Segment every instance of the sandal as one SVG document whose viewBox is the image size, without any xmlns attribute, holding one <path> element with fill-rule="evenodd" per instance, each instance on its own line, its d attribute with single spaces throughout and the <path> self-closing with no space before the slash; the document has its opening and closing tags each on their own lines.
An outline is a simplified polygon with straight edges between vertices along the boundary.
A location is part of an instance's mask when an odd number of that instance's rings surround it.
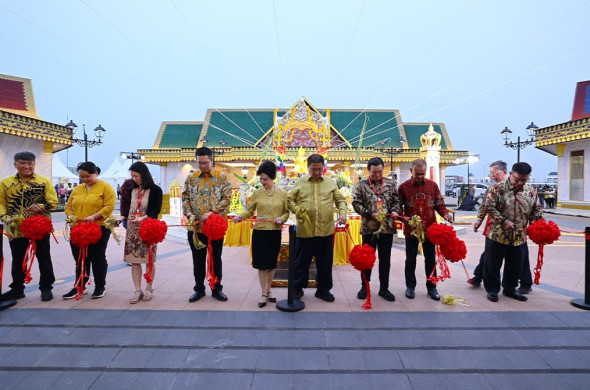
<svg viewBox="0 0 590 390">
<path fill-rule="evenodd" d="M 276 297 L 272 296 L 272 293 L 273 292 L 269 291 L 267 292 L 268 302 L 274 303 L 278 302 L 277 301 Z"/>
<path fill-rule="evenodd" d="M 147 302 L 147 301 L 151 301 L 153 296 L 153 289 L 146 289 L 143 298 L 143 300 Z"/>
<path fill-rule="evenodd" d="M 265 307 L 267 302 L 267 295 L 263 295 L 265 294 L 261 295 L 261 299 L 258 302 L 258 307 L 261 308 Z"/>
<path fill-rule="evenodd" d="M 143 292 L 140 290 L 136 290 L 135 292 L 135 296 L 129 300 L 130 305 L 131 304 L 135 304 L 142 300 L 144 296 Z"/>
</svg>

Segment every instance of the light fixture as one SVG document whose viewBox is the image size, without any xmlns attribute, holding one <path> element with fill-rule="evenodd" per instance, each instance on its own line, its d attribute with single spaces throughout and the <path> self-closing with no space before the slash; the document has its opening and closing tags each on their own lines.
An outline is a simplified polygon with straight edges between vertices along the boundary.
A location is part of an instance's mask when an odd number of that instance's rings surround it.
<svg viewBox="0 0 590 390">
<path fill-rule="evenodd" d="M 249 172 L 249 169 L 245 166 L 244 165 L 241 169 L 241 173 L 243 178 L 246 179 Z"/>
</svg>

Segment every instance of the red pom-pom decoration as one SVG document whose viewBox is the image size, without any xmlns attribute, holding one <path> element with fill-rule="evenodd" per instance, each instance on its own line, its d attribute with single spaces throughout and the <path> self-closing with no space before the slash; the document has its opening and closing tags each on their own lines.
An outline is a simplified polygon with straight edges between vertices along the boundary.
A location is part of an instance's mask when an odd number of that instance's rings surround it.
<svg viewBox="0 0 590 390">
<path fill-rule="evenodd" d="M 206 236 L 211 240 L 219 240 L 223 239 L 226 233 L 228 226 L 227 220 L 221 216 L 217 214 L 211 214 L 207 219 L 203 225 L 202 232 Z"/>
<path fill-rule="evenodd" d="M 457 262 L 466 258 L 467 250 L 465 242 L 456 237 L 455 236 L 452 240 L 445 245 L 441 246 L 441 252 L 445 259 L 452 262 Z"/>
<path fill-rule="evenodd" d="M 27 238 L 34 241 L 38 241 L 42 239 L 53 231 L 53 226 L 51 220 L 45 216 L 41 215 L 36 215 L 27 218 L 23 220 L 20 226 L 20 230 L 23 235 Z"/>
<path fill-rule="evenodd" d="M 559 239 L 561 233 L 558 226 L 553 221 L 537 220 L 528 226 L 526 229 L 529 236 L 532 241 L 539 245 L 544 245 L 551 244 L 555 241 Z"/>
<path fill-rule="evenodd" d="M 375 250 L 368 244 L 364 244 L 363 246 L 359 245 L 355 245 L 351 251 L 349 258 L 350 263 L 358 270 L 361 272 L 367 292 L 367 301 L 363 304 L 362 308 L 366 310 L 372 308 L 371 301 L 371 294 L 370 285 L 368 281 L 364 271 L 367 270 L 372 269 L 376 260 Z"/>
<path fill-rule="evenodd" d="M 355 268 L 360 271 L 372 269 L 376 260 L 375 250 L 368 244 L 364 244 L 363 246 L 359 245 L 355 245 L 351 251 L 349 259 L 351 264 Z"/>
<path fill-rule="evenodd" d="M 98 242 L 102 236 L 102 231 L 99 225 L 95 223 L 91 222 L 81 222 L 72 227 L 70 235 L 70 240 L 73 245 L 79 248 L 94 244 Z"/>
<path fill-rule="evenodd" d="M 148 218 L 141 222 L 139 229 L 139 235 L 141 239 L 145 242 L 149 244 L 153 244 L 162 242 L 165 238 L 167 231 L 167 226 L 166 222 L 156 219 Z"/>
<path fill-rule="evenodd" d="M 544 245 L 550 244 L 557 240 L 560 237 L 561 233 L 558 226 L 552 221 L 547 222 L 544 220 L 538 220 L 530 224 L 526 229 L 528 234 L 532 241 L 539 245 L 538 253 L 537 264 L 533 272 L 534 274 L 534 284 L 538 285 L 539 284 L 544 255 Z"/>
<path fill-rule="evenodd" d="M 456 237 L 456 233 L 452 226 L 445 224 L 441 224 L 435 223 L 428 228 L 426 232 L 426 236 L 430 242 L 436 245 L 444 246 L 451 242 L 452 239 Z"/>
<path fill-rule="evenodd" d="M 37 241 L 42 239 L 53 231 L 52 220 L 42 215 L 34 215 L 23 220 L 20 226 L 21 233 L 29 240 L 23 261 L 22 269 L 25 274 L 24 282 L 27 284 L 31 282 L 32 278 L 31 273 L 32 264 L 36 255 L 37 247 Z"/>
</svg>

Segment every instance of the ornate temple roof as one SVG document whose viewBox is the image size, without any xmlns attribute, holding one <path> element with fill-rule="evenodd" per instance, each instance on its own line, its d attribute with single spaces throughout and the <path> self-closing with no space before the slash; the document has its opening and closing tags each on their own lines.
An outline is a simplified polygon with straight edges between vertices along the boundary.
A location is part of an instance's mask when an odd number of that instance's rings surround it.
<svg viewBox="0 0 590 390">
<path fill-rule="evenodd" d="M 186 122 L 167 121 L 162 123 L 152 149 L 143 149 L 138 152 L 144 154 L 148 162 L 183 161 L 179 159 L 181 154 L 188 156 L 196 147 L 204 145 L 215 148 L 234 149 L 235 153 L 228 153 L 218 160 L 246 159 L 250 156 L 260 158 L 260 150 L 273 134 L 275 109 L 207 109 L 204 121 Z M 399 110 L 347 109 L 317 109 L 303 97 L 288 110 L 278 110 L 276 116 L 281 117 L 303 103 L 309 108 L 309 112 L 319 117 L 327 116 L 328 110 L 331 133 L 331 147 L 339 150 L 332 149 L 336 154 L 349 153 L 358 148 L 360 137 L 364 126 L 365 130 L 362 148 L 376 149 L 403 148 L 407 158 L 415 158 L 421 145 L 420 136 L 426 132 L 430 123 L 403 123 Z M 456 158 L 455 154 L 461 154 L 466 152 L 454 151 L 449 136 L 443 123 L 433 123 L 434 130 L 442 136 L 441 150 L 448 153 L 448 160 Z M 173 149 L 179 155 L 172 159 Z M 403 144 L 399 143 L 400 138 L 407 140 Z M 240 150 L 238 154 L 236 148 Z"/>
<path fill-rule="evenodd" d="M 49 142 L 48 148 L 54 152 L 64 149 L 72 145 L 72 135 L 71 130 L 64 126 L 44 121 L 37 116 L 37 115 L 31 80 L 18 77 L 0 74 L 0 134 L 6 134 L 14 136 L 35 139 Z"/>
</svg>

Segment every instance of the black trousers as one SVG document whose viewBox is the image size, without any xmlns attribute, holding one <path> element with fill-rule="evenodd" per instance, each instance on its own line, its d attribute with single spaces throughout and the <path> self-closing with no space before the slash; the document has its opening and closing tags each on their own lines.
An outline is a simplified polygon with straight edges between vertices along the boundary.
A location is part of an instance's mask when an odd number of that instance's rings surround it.
<svg viewBox="0 0 590 390">
<path fill-rule="evenodd" d="M 50 252 L 50 233 L 42 239 L 37 241 L 37 249 L 36 256 L 38 263 L 40 273 L 39 290 L 51 290 L 55 279 Z M 29 238 L 16 238 L 9 241 L 12 257 L 12 263 L 11 272 L 13 280 L 9 287 L 14 290 L 20 291 L 24 291 L 24 285 L 25 273 L 23 270 L 23 264 L 24 258 L 29 241 Z"/>
<path fill-rule="evenodd" d="M 419 242 L 416 238 L 410 237 L 406 237 L 405 240 L 406 249 L 405 272 L 406 287 L 411 288 L 415 288 L 417 283 L 415 275 L 416 264 L 416 260 L 418 252 L 418 246 Z M 435 267 L 436 263 L 435 252 L 435 246 L 426 238 L 422 245 L 425 261 L 425 272 L 426 278 L 429 278 L 434 268 L 434 276 L 437 275 Z M 436 287 L 433 283 L 427 280 L 426 284 L 427 290 Z"/>
<path fill-rule="evenodd" d="M 204 282 L 206 277 L 206 260 L 208 251 L 209 239 L 203 233 L 197 233 L 199 239 L 205 246 L 203 249 L 197 250 L 193 243 L 193 232 L 188 231 L 188 241 L 191 249 L 193 262 L 193 271 L 195 283 L 194 292 L 205 291 L 205 286 Z M 223 287 L 221 284 L 222 276 L 222 261 L 223 239 L 219 240 L 211 240 L 214 272 L 218 280 L 214 287 L 213 291 L 222 291 Z"/>
<path fill-rule="evenodd" d="M 488 293 L 499 293 L 501 285 L 507 291 L 515 291 L 518 284 L 518 279 L 522 270 L 524 245 L 516 246 L 507 245 L 496 242 L 486 238 L 484 268 L 484 287 Z M 500 270 L 504 260 L 504 269 L 503 278 L 500 277 Z"/>
<path fill-rule="evenodd" d="M 530 268 L 529 257 L 528 245 L 526 243 L 520 247 L 522 247 L 522 252 L 523 264 L 521 273 L 519 278 L 521 287 L 526 288 L 532 287 L 533 282 Z M 481 279 L 483 279 L 484 268 L 484 264 L 485 252 L 483 252 L 480 257 L 479 263 L 476 267 L 474 271 L 474 277 Z"/>
<path fill-rule="evenodd" d="M 379 267 L 379 272 L 380 290 L 388 290 L 389 286 L 390 263 L 391 257 L 391 251 L 393 240 L 393 234 L 387 234 L 381 233 L 378 238 L 375 234 L 362 234 L 362 245 L 367 244 L 369 245 L 378 251 Z M 372 268 L 364 271 L 366 277 L 368 282 L 371 280 Z M 365 283 L 361 272 L 361 285 L 365 288 Z"/>
<path fill-rule="evenodd" d="M 315 256 L 317 275 L 316 273 L 317 289 L 321 291 L 329 291 L 333 286 L 332 274 L 333 256 L 333 245 L 334 234 L 328 236 L 305 238 L 297 237 L 295 244 L 294 279 L 294 284 L 296 289 L 306 288 L 309 280 L 309 270 L 312 260 Z"/>
<path fill-rule="evenodd" d="M 526 243 L 521 246 L 523 263 L 521 272 L 519 278 L 520 282 L 520 286 L 524 288 L 528 288 L 532 287 L 533 282 L 530 265 L 528 245 Z"/>
<path fill-rule="evenodd" d="M 474 271 L 474 277 L 476 278 L 483 279 L 484 267 L 485 251 L 481 254 L 479 262 Z"/>
<path fill-rule="evenodd" d="M 89 275 L 91 265 L 95 284 L 95 288 L 105 288 L 106 282 L 106 277 L 108 269 L 108 264 L 106 258 L 106 249 L 110 237 L 111 231 L 103 226 L 101 226 L 102 235 L 100 239 L 97 243 L 88 246 L 88 254 L 85 260 L 85 275 Z M 80 276 L 81 268 L 77 260 L 80 250 L 81 249 L 69 243 L 76 263 L 76 282 Z M 84 287 L 85 287 L 89 279 L 89 276 L 84 278 Z"/>
</svg>

